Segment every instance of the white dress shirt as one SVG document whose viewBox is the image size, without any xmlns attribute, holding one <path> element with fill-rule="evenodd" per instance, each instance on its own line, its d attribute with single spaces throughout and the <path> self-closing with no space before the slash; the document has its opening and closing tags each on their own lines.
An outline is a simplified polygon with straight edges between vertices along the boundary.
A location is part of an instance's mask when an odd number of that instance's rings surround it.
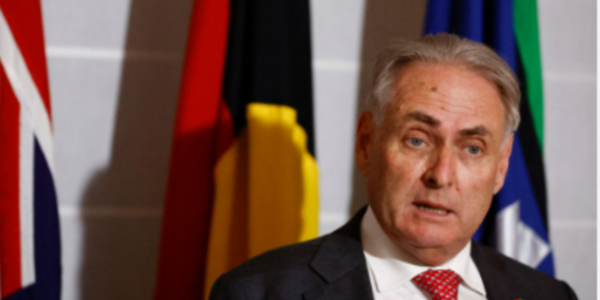
<svg viewBox="0 0 600 300">
<path fill-rule="evenodd" d="M 411 280 L 415 276 L 429 269 L 450 269 L 457 273 L 461 278 L 458 290 L 458 300 L 478 300 L 487 299 L 483 282 L 477 268 L 470 255 L 471 247 L 470 242 L 451 260 L 440 266 L 434 267 L 426 266 L 407 254 L 394 244 L 381 228 L 372 211 L 370 206 L 361 222 L 361 238 L 369 272 L 369 276 L 375 300 L 397 300 L 401 299 L 422 300 L 432 299 L 430 295 L 418 288 Z"/>
</svg>

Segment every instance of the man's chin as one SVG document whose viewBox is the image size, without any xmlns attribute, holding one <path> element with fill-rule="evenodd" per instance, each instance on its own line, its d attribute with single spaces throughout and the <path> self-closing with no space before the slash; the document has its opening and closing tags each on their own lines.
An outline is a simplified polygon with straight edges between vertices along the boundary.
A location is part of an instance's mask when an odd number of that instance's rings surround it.
<svg viewBox="0 0 600 300">
<path fill-rule="evenodd" d="M 459 244 L 457 235 L 453 232 L 445 230 L 418 230 L 420 231 L 410 232 L 408 234 L 404 235 L 409 244 L 415 248 L 424 249 L 428 248 L 433 249 L 441 249 L 455 246 L 455 245 Z"/>
<path fill-rule="evenodd" d="M 446 262 L 460 252 L 468 242 L 468 240 L 465 242 L 455 238 L 448 238 L 448 236 L 430 235 L 423 235 L 419 236 L 411 236 L 407 241 L 406 247 L 402 247 L 405 252 L 416 259 L 422 264 L 430 266 L 438 266 Z"/>
<path fill-rule="evenodd" d="M 424 249 L 428 248 L 433 249 L 440 249 L 448 247 L 453 244 L 453 241 L 445 238 L 437 237 L 425 237 L 421 236 L 421 237 L 410 239 L 410 242 L 413 247 L 418 248 Z"/>
</svg>

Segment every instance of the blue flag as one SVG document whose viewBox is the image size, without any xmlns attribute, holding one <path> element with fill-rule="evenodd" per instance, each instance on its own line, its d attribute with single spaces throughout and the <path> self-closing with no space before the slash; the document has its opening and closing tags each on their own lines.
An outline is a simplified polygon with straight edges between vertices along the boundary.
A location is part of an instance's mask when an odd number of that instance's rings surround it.
<svg viewBox="0 0 600 300">
<path fill-rule="evenodd" d="M 542 159 L 543 131 L 543 105 L 541 91 L 541 67 L 537 34 L 537 16 L 535 0 L 494 0 L 490 1 L 476 0 L 429 0 L 427 9 L 424 34 L 434 34 L 444 32 L 452 33 L 489 46 L 501 56 L 518 76 L 523 96 L 521 100 L 521 123 L 515 134 L 512 152 L 504 186 L 495 197 L 490 210 L 483 223 L 473 237 L 477 241 L 492 247 L 504 254 L 550 275 L 554 275 L 553 259 L 549 239 L 547 220 L 545 184 Z"/>
</svg>

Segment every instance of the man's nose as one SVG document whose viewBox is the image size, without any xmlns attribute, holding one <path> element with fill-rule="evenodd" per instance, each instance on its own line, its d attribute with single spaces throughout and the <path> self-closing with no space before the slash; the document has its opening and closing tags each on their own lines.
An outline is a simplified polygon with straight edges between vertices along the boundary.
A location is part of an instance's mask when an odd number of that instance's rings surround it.
<svg viewBox="0 0 600 300">
<path fill-rule="evenodd" d="M 452 148 L 445 146 L 432 153 L 428 160 L 428 165 L 422 179 L 425 185 L 431 188 L 441 188 L 450 187 L 455 184 L 455 174 L 456 160 Z"/>
</svg>

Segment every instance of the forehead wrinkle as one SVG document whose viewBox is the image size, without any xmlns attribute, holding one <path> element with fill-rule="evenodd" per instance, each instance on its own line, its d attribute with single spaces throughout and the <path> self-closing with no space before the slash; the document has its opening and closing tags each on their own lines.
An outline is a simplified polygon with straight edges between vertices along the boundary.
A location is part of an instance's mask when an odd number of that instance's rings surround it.
<svg viewBox="0 0 600 300">
<path fill-rule="evenodd" d="M 402 108 L 404 103 L 404 102 L 419 99 L 418 102 L 425 105 L 431 105 L 436 107 L 445 112 L 468 114 L 472 114 L 481 109 L 466 105 L 461 103 L 455 99 L 450 99 L 451 97 L 445 89 L 439 87 L 444 85 L 443 84 L 432 84 L 437 86 L 437 91 L 433 92 L 427 88 L 414 90 L 410 89 L 406 90 L 402 90 L 399 85 L 397 93 L 396 102 L 397 100 Z M 429 122 L 425 122 L 425 120 L 416 115 L 412 118 L 429 124 Z M 467 99 L 468 95 L 463 92 L 460 97 Z M 417 111 L 426 117 L 431 116 L 421 111 Z M 419 85 L 424 86 L 429 85 L 429 84 L 422 82 Z M 439 122 L 436 118 L 430 117 L 435 120 Z M 428 96 L 423 96 L 425 94 Z"/>
<path fill-rule="evenodd" d="M 424 112 L 420 111 L 413 111 L 415 112 L 410 112 L 407 117 L 426 124 L 431 125 L 429 126 L 439 127 L 439 126 L 441 122 L 437 119 L 430 115 Z"/>
<path fill-rule="evenodd" d="M 483 125 L 479 125 L 472 128 L 463 129 L 459 131 L 459 135 L 464 136 L 474 136 L 478 135 L 481 136 L 492 135 L 490 131 L 484 126 Z"/>
</svg>

